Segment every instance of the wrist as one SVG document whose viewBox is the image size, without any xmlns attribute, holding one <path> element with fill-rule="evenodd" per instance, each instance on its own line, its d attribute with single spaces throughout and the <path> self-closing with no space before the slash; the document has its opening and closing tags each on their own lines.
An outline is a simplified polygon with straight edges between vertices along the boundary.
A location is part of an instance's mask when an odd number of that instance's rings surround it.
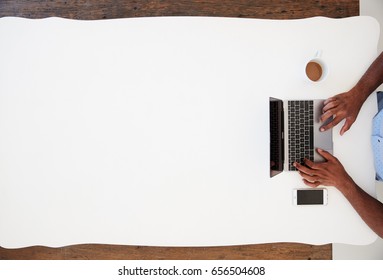
<svg viewBox="0 0 383 280">
<path fill-rule="evenodd" d="M 365 86 L 358 83 L 357 85 L 350 90 L 350 92 L 354 98 L 355 100 L 360 106 L 361 107 L 362 105 L 371 93 L 369 89 Z"/>
<path fill-rule="evenodd" d="M 353 181 L 351 177 L 346 178 L 348 179 L 342 181 L 337 187 L 343 194 L 346 197 L 353 195 L 351 194 L 357 190 L 357 186 L 355 182 Z"/>
</svg>

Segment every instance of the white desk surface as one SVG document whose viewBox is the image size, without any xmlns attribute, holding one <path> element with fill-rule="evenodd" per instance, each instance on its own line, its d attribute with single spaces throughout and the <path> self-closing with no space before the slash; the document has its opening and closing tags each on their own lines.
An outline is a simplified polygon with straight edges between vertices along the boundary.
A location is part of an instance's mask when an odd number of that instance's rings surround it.
<svg viewBox="0 0 383 280">
<path fill-rule="evenodd" d="M 292 189 L 303 186 L 298 173 L 286 173 L 269 179 L 268 98 L 325 98 L 350 89 L 357 81 L 376 57 L 379 27 L 374 19 L 367 17 L 341 19 L 315 18 L 300 20 L 269 20 L 189 17 L 163 17 L 92 21 L 78 21 L 53 18 L 38 20 L 0 18 L 0 246 L 11 248 L 34 245 L 59 246 L 84 243 L 172 246 L 206 246 L 279 242 L 368 244 L 377 237 L 364 223 L 347 201 L 335 188 L 329 187 L 329 201 L 327 206 L 295 207 L 292 203 Z M 372 95 L 363 107 L 353 128 L 343 136 L 339 136 L 340 125 L 334 131 L 334 152 L 358 184 L 374 196 L 374 171 L 370 141 L 371 120 L 376 111 L 376 100 Z M 324 81 L 317 83 L 307 81 L 304 76 L 304 65 L 320 49 L 330 71 Z"/>
</svg>

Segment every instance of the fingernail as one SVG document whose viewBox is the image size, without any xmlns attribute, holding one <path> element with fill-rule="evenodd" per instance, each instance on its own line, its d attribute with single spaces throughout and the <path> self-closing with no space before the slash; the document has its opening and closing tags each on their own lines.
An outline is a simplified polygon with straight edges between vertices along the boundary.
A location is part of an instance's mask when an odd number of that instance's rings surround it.
<svg viewBox="0 0 383 280">
<path fill-rule="evenodd" d="M 320 148 L 316 149 L 320 152 L 324 151 Z"/>
<path fill-rule="evenodd" d="M 325 130 L 322 126 L 320 129 L 321 132 L 324 132 Z"/>
</svg>

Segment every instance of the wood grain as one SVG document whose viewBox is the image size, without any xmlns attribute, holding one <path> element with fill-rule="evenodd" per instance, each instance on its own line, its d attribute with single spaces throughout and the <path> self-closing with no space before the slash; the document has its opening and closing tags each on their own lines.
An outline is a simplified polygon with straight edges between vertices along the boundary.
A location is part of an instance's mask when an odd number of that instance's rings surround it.
<svg viewBox="0 0 383 280">
<path fill-rule="evenodd" d="M 75 1 L 19 0 L 0 0 L 0 17 L 9 16 L 14 16 L 30 18 L 61 17 L 73 19 L 91 20 L 151 16 L 211 16 L 280 19 L 290 19 L 320 16 L 339 18 L 359 15 L 359 0 L 235 0 L 141 0 L 79 0 Z M 119 259 L 149 259 L 153 260 L 164 259 L 275 259 L 332 259 L 332 244 L 318 246 L 293 243 L 274 243 L 272 244 L 264 244 L 241 246 L 215 247 L 200 248 L 131 246 L 86 244 L 57 248 L 52 248 L 37 246 L 19 249 L 5 249 L 0 247 L 0 259 Z"/>
<path fill-rule="evenodd" d="M 50 259 L 63 260 L 138 260 L 223 260 L 267 260 L 271 259 L 286 260 L 318 260 L 331 259 L 331 253 L 332 247 L 330 244 L 318 246 L 304 244 L 288 243 L 274 243 L 270 244 L 264 244 L 240 246 L 214 247 L 158 247 L 136 246 L 108 245 L 96 245 L 88 244 L 71 246 L 59 248 L 52 248 L 37 246 L 19 249 L 6 249 L 0 248 L 0 259 L 13 259 L 20 260 L 39 259 L 46 260 Z"/>
<path fill-rule="evenodd" d="M 54 16 L 75 19 L 82 19 L 86 20 L 152 16 L 212 16 L 235 17 L 258 18 L 283 19 L 302 18 L 316 16 L 324 16 L 336 18 L 355 16 L 359 14 L 359 0 L 353 0 L 280 0 L 169 0 L 166 1 L 160 0 L 80 0 L 75 1 L 65 0 L 53 1 L 29 0 L 0 0 L 0 17 L 5 16 L 15 16 L 31 18 L 41 18 Z"/>
</svg>

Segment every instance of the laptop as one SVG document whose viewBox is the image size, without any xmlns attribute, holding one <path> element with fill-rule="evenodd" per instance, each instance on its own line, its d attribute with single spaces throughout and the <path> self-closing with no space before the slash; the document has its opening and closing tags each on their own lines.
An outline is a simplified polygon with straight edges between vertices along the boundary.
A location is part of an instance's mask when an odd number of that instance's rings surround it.
<svg viewBox="0 0 383 280">
<path fill-rule="evenodd" d="M 316 148 L 320 148 L 333 154 L 332 129 L 322 132 L 318 129 L 324 124 L 320 122 L 324 100 L 291 100 L 283 101 L 276 98 L 270 97 L 269 104 L 270 102 L 270 178 L 284 171 L 297 171 L 293 165 L 294 161 L 303 164 L 305 158 L 309 159 L 315 162 L 321 162 L 326 161 L 316 152 Z M 332 121 L 330 119 L 325 122 Z"/>
</svg>

